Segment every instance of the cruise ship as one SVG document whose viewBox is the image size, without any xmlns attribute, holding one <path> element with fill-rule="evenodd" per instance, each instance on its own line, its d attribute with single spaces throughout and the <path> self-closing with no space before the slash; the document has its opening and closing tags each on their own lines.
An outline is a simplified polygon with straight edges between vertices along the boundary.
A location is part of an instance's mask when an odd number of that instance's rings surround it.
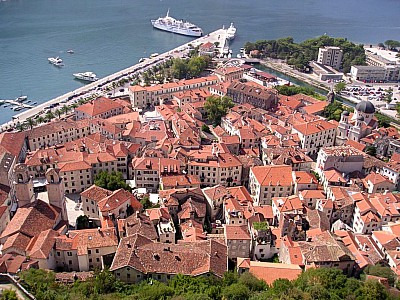
<svg viewBox="0 0 400 300">
<path fill-rule="evenodd" d="M 85 72 L 83 73 L 76 73 L 72 75 L 75 77 L 75 78 L 80 80 L 93 82 L 98 80 L 98 79 L 95 73 L 91 72 Z"/>
<path fill-rule="evenodd" d="M 235 37 L 236 32 L 236 28 L 234 27 L 233 23 L 231 23 L 229 28 L 227 29 L 226 34 L 226 38 L 229 40 L 233 40 Z"/>
<path fill-rule="evenodd" d="M 177 20 L 174 18 L 169 16 L 169 9 L 165 17 L 161 17 L 156 20 L 151 20 L 153 27 L 161 30 L 175 33 L 188 36 L 199 37 L 203 35 L 203 32 L 201 28 L 193 24 L 186 21 L 181 20 Z"/>
</svg>

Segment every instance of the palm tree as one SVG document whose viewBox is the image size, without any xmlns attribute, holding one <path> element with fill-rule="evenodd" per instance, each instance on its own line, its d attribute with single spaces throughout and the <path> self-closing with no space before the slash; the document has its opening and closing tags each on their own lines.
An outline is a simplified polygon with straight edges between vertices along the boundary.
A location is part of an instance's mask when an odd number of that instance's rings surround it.
<svg viewBox="0 0 400 300">
<path fill-rule="evenodd" d="M 19 123 L 18 122 L 15 126 L 15 129 L 19 131 L 23 131 L 25 128 L 25 124 Z"/>
<path fill-rule="evenodd" d="M 40 115 L 40 117 L 39 115 L 36 119 L 36 124 L 40 124 L 45 122 L 45 118 L 44 117 Z"/>
<path fill-rule="evenodd" d="M 45 119 L 48 121 L 50 121 L 54 118 L 54 114 L 50 111 L 48 111 L 45 116 Z"/>
<path fill-rule="evenodd" d="M 31 118 L 27 118 L 25 122 L 27 126 L 29 126 L 30 129 L 32 129 L 35 124 L 35 121 Z"/>
<path fill-rule="evenodd" d="M 55 116 L 56 115 L 60 120 L 60 118 L 62 114 L 61 110 L 57 109 L 54 111 Z"/>
<path fill-rule="evenodd" d="M 65 105 L 61 108 L 61 112 L 67 114 L 69 112 L 70 108 L 69 106 Z"/>
</svg>

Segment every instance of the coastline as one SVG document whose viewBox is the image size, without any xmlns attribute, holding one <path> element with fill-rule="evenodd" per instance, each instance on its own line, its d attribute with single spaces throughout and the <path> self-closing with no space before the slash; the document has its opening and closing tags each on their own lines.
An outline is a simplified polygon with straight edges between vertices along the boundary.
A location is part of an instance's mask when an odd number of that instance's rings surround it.
<svg viewBox="0 0 400 300">
<path fill-rule="evenodd" d="M 188 42 L 173 49 L 158 55 L 156 57 L 147 59 L 143 62 L 138 63 L 93 82 L 40 104 L 30 109 L 13 116 L 11 121 L 9 121 L 0 125 L 0 133 L 10 129 L 14 129 L 16 125 L 23 123 L 29 118 L 34 118 L 39 115 L 45 113 L 46 108 L 53 104 L 60 103 L 68 105 L 78 102 L 81 98 L 93 96 L 99 97 L 107 94 L 106 88 L 115 82 L 120 80 L 127 79 L 131 76 L 138 74 L 154 66 L 173 58 L 185 57 L 190 47 L 189 45 L 196 46 L 208 42 L 214 43 L 218 42 L 221 45 L 225 45 L 226 41 L 226 29 L 222 28 Z M 54 111 L 51 107 L 49 110 Z"/>
</svg>

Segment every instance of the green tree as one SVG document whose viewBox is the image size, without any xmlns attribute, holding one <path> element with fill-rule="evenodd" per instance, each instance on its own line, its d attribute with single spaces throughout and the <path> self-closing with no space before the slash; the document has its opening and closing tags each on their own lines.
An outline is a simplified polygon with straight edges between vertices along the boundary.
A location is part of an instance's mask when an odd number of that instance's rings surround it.
<svg viewBox="0 0 400 300">
<path fill-rule="evenodd" d="M 44 117 L 40 115 L 40 117 L 39 115 L 36 119 L 36 124 L 40 124 L 45 122 L 45 118 Z"/>
<path fill-rule="evenodd" d="M 45 119 L 48 121 L 50 121 L 54 118 L 54 114 L 50 111 L 48 111 L 45 115 Z"/>
<path fill-rule="evenodd" d="M 364 269 L 364 274 L 366 275 L 370 275 L 387 278 L 389 282 L 390 285 L 393 286 L 395 282 L 396 278 L 396 275 L 390 267 L 388 267 L 377 265 L 373 266 L 369 265 Z"/>
<path fill-rule="evenodd" d="M 255 277 L 255 276 L 248 272 L 244 272 L 246 273 L 241 274 L 239 278 L 238 283 L 242 284 L 248 287 L 250 291 L 254 292 L 255 291 L 262 291 L 267 289 L 267 285 L 266 285 L 265 281 L 259 279 Z"/>
<path fill-rule="evenodd" d="M 346 83 L 344 82 L 341 82 L 337 83 L 334 87 L 335 92 L 340 93 L 346 88 Z"/>
<path fill-rule="evenodd" d="M 206 57 L 200 56 L 196 56 L 189 59 L 187 67 L 188 72 L 191 77 L 198 77 L 204 71 L 208 64 Z"/>
<path fill-rule="evenodd" d="M 388 117 L 376 111 L 375 116 L 377 118 L 379 127 L 386 127 L 384 128 L 390 127 L 391 119 Z"/>
<path fill-rule="evenodd" d="M 18 123 L 14 126 L 15 130 L 19 131 L 23 131 L 25 129 L 25 125 L 27 124 L 22 123 Z"/>
<path fill-rule="evenodd" d="M 54 272 L 41 269 L 33 269 L 33 268 L 26 271 L 22 272 L 20 276 L 23 281 L 23 285 L 36 295 L 40 291 L 44 292 L 43 291 L 49 290 L 54 283 L 55 281 L 55 276 Z"/>
<path fill-rule="evenodd" d="M 364 284 L 359 290 L 357 299 L 367 300 L 388 299 L 389 297 L 388 293 L 383 285 L 376 281 L 371 280 L 367 280 Z"/>
<path fill-rule="evenodd" d="M 113 171 L 114 172 L 109 173 L 106 171 L 100 171 L 96 176 L 94 182 L 97 186 L 113 191 L 117 190 L 122 188 L 126 190 L 131 191 L 132 189 L 125 181 L 121 172 L 117 172 Z"/>
<path fill-rule="evenodd" d="M 396 48 L 400 47 L 400 42 L 395 40 L 387 40 L 383 43 L 388 47 L 389 50 L 394 50 Z"/>
<path fill-rule="evenodd" d="M 80 215 L 82 216 L 78 216 L 76 220 L 76 227 L 79 231 L 81 229 L 85 229 L 89 228 L 89 220 L 88 216 L 84 215 Z"/>
<path fill-rule="evenodd" d="M 248 287 L 246 285 L 239 283 L 234 283 L 234 284 L 224 287 L 222 291 L 222 295 L 224 300 L 244 300 L 249 299 L 250 295 L 250 291 Z"/>
<path fill-rule="evenodd" d="M 58 109 L 57 108 L 54 112 L 54 113 L 60 120 L 62 113 L 62 111 Z"/>
<path fill-rule="evenodd" d="M 365 154 L 366 153 L 370 155 L 375 157 L 376 155 L 376 150 L 377 150 L 375 146 L 367 146 L 365 150 Z"/>
<path fill-rule="evenodd" d="M 2 300 L 18 300 L 18 299 L 17 295 L 15 291 L 10 289 L 6 289 L 2 291 L 2 294 L 0 298 Z"/>
<path fill-rule="evenodd" d="M 207 133 L 211 133 L 211 129 L 210 131 L 209 125 L 208 127 L 206 124 L 203 124 L 201 128 L 202 131 Z"/>
<path fill-rule="evenodd" d="M 329 104 L 325 107 L 323 115 L 329 120 L 333 120 L 340 121 L 341 115 L 344 110 L 345 110 L 343 106 L 340 102 L 336 101 L 333 102 L 335 103 L 331 103 Z"/>
<path fill-rule="evenodd" d="M 143 209 L 145 209 L 152 208 L 153 206 L 153 205 L 149 199 L 149 197 L 148 196 L 144 196 L 142 200 L 140 200 L 141 205 L 142 203 Z"/>
<path fill-rule="evenodd" d="M 188 67 L 186 61 L 182 59 L 178 58 L 177 58 L 173 60 L 173 64 L 171 68 L 172 68 L 172 73 L 173 77 L 179 79 L 183 79 L 187 78 L 188 74 Z"/>
<path fill-rule="evenodd" d="M 208 118 L 215 126 L 220 125 L 222 117 L 223 117 L 227 114 L 228 110 L 234 106 L 234 105 L 231 98 L 226 96 L 222 97 L 216 96 L 211 96 L 206 99 L 205 105 L 204 107 L 207 113 Z"/>
<path fill-rule="evenodd" d="M 27 118 L 25 121 L 26 125 L 31 129 L 35 126 L 36 123 L 34 122 L 36 121 L 31 118 Z"/>
</svg>

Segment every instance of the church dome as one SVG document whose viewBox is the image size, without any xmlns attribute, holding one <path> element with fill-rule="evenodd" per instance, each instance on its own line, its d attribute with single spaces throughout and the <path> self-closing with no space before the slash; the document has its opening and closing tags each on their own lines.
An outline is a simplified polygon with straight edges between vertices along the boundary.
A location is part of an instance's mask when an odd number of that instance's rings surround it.
<svg viewBox="0 0 400 300">
<path fill-rule="evenodd" d="M 342 113 L 343 116 L 349 116 L 349 112 L 346 110 L 345 109 Z"/>
<path fill-rule="evenodd" d="M 357 120 L 362 121 L 364 121 L 364 117 L 360 115 L 360 116 L 357 117 Z"/>
<path fill-rule="evenodd" d="M 370 114 L 375 113 L 375 108 L 373 104 L 369 101 L 360 101 L 356 106 L 356 110 L 359 112 Z"/>
</svg>

